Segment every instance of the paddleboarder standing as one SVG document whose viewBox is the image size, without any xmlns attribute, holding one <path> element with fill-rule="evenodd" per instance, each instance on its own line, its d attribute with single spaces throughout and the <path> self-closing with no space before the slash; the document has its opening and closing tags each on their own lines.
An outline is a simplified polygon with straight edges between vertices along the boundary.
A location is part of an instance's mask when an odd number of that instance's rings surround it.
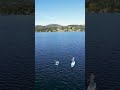
<svg viewBox="0 0 120 90">
<path fill-rule="evenodd" d="M 90 82 L 88 87 L 87 90 L 96 90 L 96 85 L 95 80 L 94 82 L 95 77 L 94 73 L 92 73 L 89 80 L 88 81 Z"/>
</svg>

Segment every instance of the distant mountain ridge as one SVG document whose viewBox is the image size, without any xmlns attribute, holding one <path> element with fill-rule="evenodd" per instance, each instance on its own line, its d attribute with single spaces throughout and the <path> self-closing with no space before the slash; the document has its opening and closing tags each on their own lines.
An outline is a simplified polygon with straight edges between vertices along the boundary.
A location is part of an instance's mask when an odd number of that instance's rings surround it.
<svg viewBox="0 0 120 90">
<path fill-rule="evenodd" d="M 61 27 L 63 25 L 55 24 L 48 24 L 50 25 L 46 25 L 46 27 Z"/>
</svg>

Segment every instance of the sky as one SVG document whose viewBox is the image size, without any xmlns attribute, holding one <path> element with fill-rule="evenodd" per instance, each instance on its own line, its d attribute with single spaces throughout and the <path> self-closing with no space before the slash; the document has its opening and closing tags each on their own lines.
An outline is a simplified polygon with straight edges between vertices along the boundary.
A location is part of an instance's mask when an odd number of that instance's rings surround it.
<svg viewBox="0 0 120 90">
<path fill-rule="evenodd" d="M 80 25 L 81 23 L 81 25 L 85 24 L 85 0 L 35 0 L 35 25 L 41 25 L 56 24 L 65 25 L 78 24 Z"/>
</svg>

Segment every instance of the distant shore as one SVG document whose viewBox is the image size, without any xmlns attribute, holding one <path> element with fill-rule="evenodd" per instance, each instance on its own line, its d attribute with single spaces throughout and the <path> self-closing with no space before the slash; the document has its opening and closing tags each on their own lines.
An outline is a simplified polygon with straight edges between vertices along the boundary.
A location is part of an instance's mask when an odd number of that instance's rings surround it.
<svg viewBox="0 0 120 90">
<path fill-rule="evenodd" d="M 84 32 L 85 30 L 85 25 L 70 25 L 64 26 L 56 24 L 51 24 L 44 26 L 40 25 L 36 25 L 35 28 L 35 32 Z"/>
</svg>

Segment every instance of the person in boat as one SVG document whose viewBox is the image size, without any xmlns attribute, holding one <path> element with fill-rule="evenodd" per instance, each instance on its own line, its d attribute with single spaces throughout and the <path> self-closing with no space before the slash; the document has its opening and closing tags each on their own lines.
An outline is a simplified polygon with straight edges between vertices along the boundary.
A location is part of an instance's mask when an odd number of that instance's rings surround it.
<svg viewBox="0 0 120 90">
<path fill-rule="evenodd" d="M 71 63 L 71 67 L 74 67 L 75 63 L 75 62 L 74 58 L 75 60 L 74 56 L 71 61 L 73 61 Z"/>
<path fill-rule="evenodd" d="M 90 82 L 88 87 L 87 90 L 96 90 L 96 84 L 94 78 L 95 80 L 95 76 L 94 73 L 92 73 L 89 80 L 87 81 Z"/>
<path fill-rule="evenodd" d="M 59 65 L 59 61 L 56 61 L 55 59 L 55 65 Z"/>
</svg>

